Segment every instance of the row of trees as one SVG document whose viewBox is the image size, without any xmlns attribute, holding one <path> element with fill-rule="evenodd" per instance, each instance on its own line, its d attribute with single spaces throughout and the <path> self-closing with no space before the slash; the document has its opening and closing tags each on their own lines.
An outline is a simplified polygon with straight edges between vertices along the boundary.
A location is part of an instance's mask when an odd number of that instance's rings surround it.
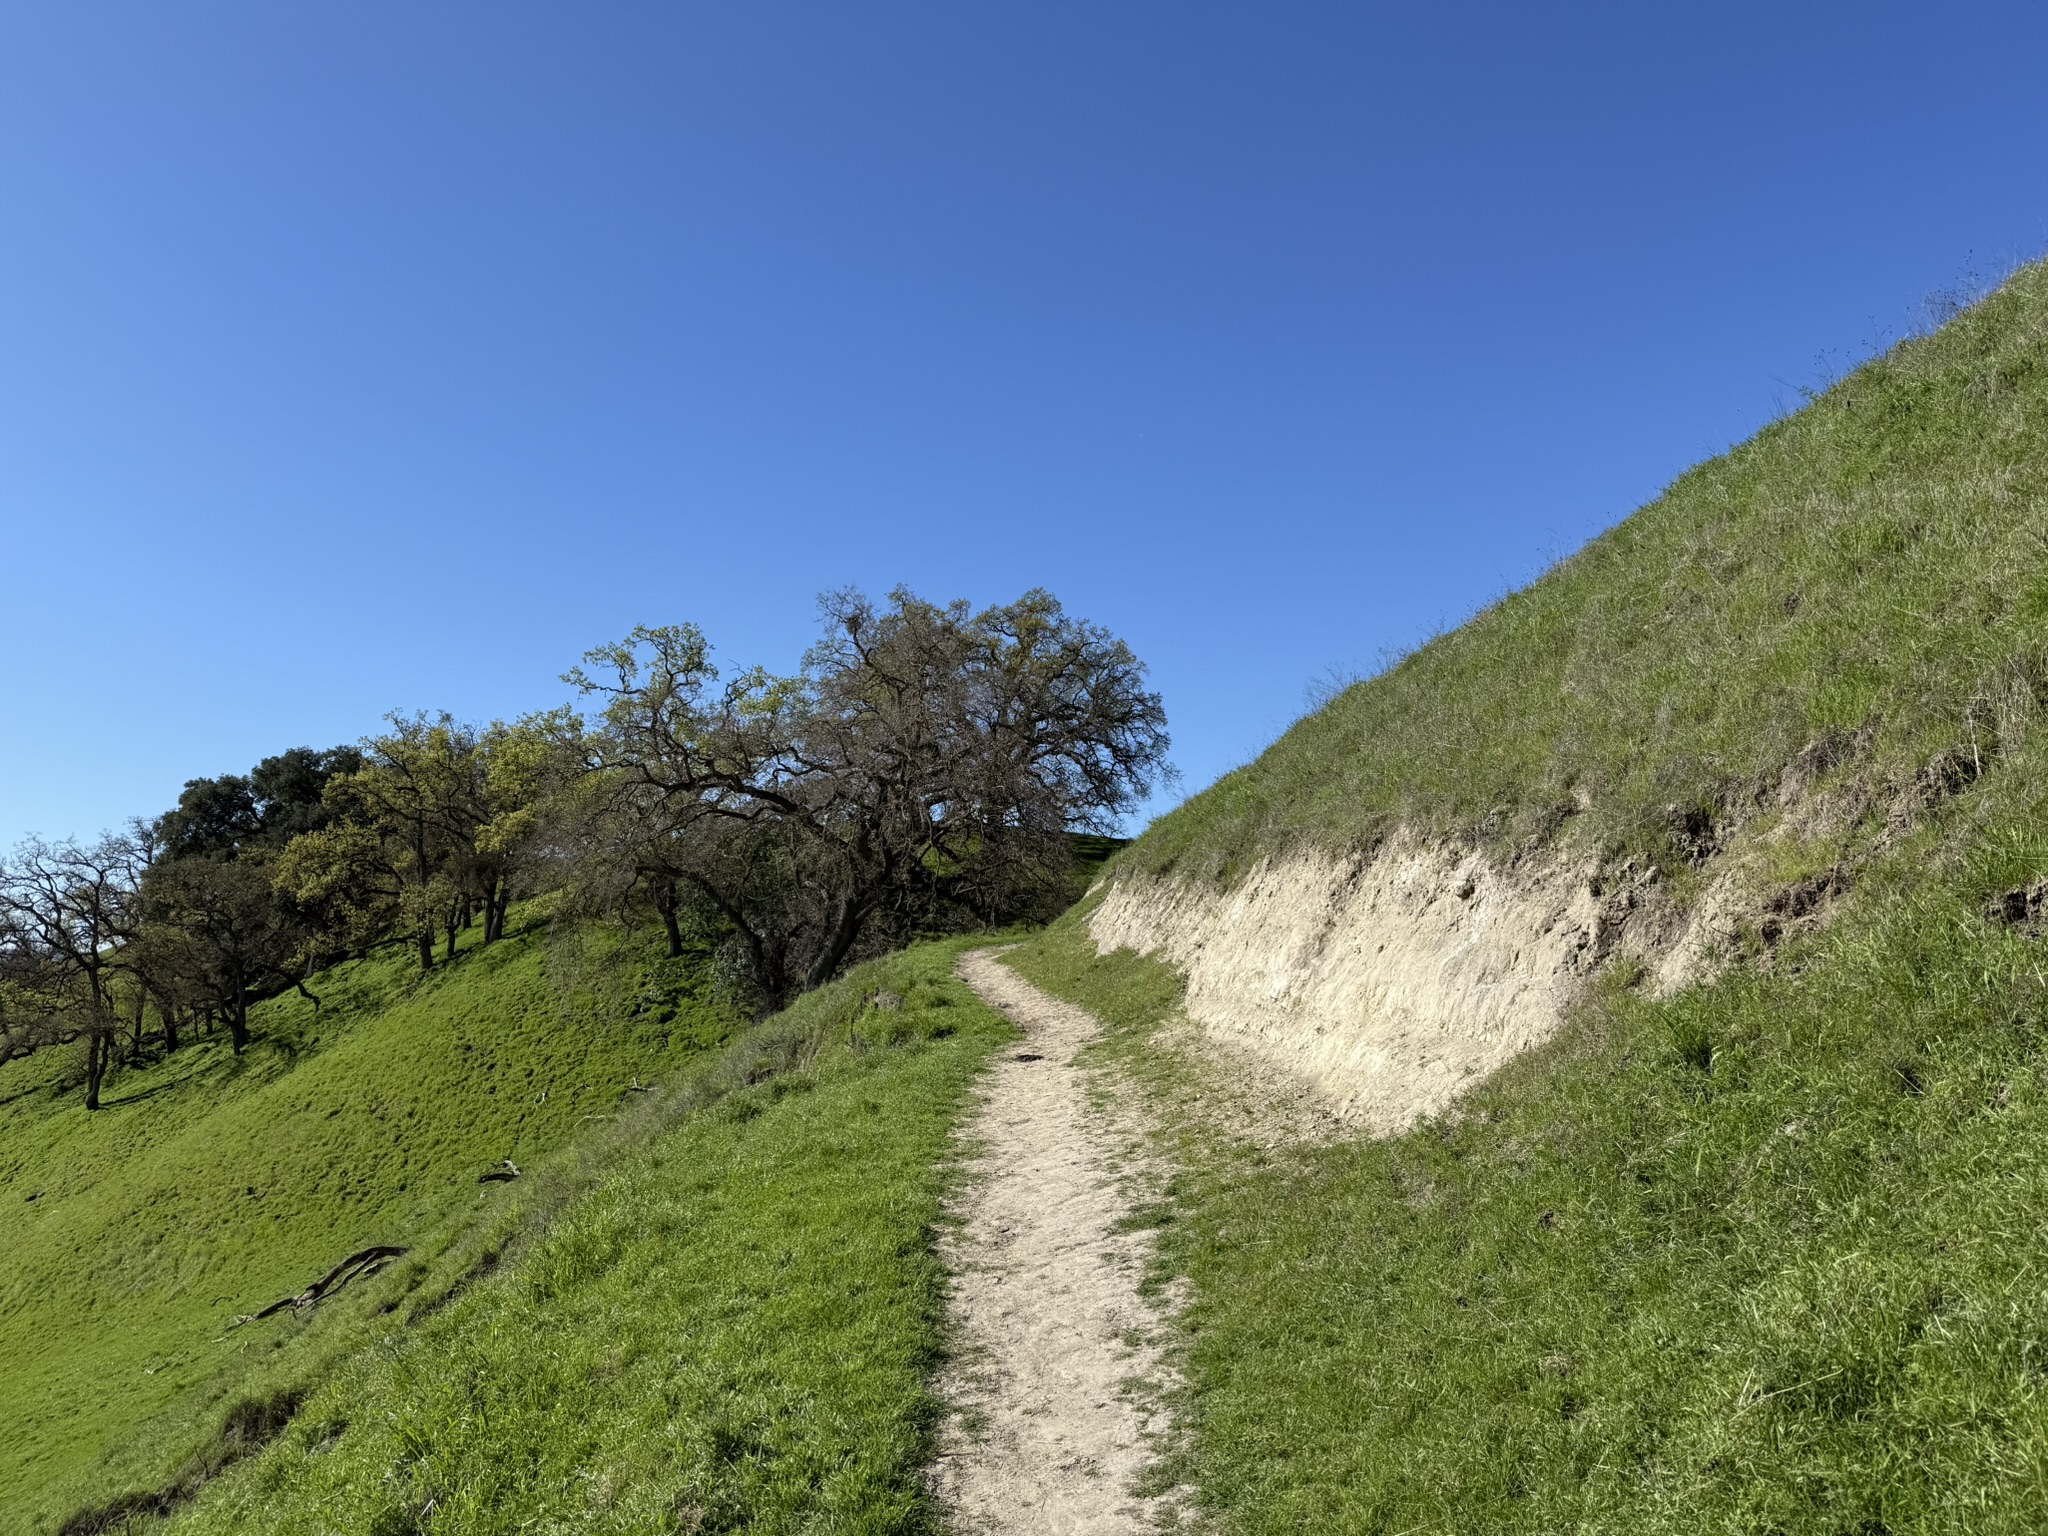
<svg viewBox="0 0 2048 1536">
<path fill-rule="evenodd" d="M 326 783 L 361 766 L 360 754 L 350 749 L 325 755 L 302 750 L 264 761 L 251 775 L 190 782 L 176 810 L 90 844 L 25 842 L 0 869 L 0 1062 L 57 1044 L 84 1043 L 87 1107 L 97 1107 L 104 1076 L 117 1059 L 137 1059 L 149 1049 L 150 1015 L 155 1012 L 157 1042 L 169 1051 L 192 1026 L 228 1024 L 239 1047 L 247 1039 L 247 1003 L 282 984 L 301 936 L 274 892 L 264 864 L 301 832 L 326 821 Z"/>
<path fill-rule="evenodd" d="M 115 1065 L 174 1050 L 196 1030 L 226 1029 L 241 1050 L 253 1002 L 308 982 L 326 964 L 397 942 L 427 970 L 474 924 L 493 943 L 517 894 L 558 889 L 569 912 L 658 920 L 675 955 L 693 933 L 720 947 L 731 982 L 757 1011 L 776 1009 L 853 961 L 921 934 L 1042 916 L 1064 899 L 1071 831 L 1107 831 L 1167 770 L 1163 708 L 1126 645 L 1039 592 L 985 611 L 926 603 L 899 589 L 884 606 L 850 591 L 823 600 L 824 635 L 795 675 L 721 671 L 695 627 L 640 628 L 567 675 L 584 702 L 507 724 L 467 727 L 446 716 L 399 716 L 357 748 L 288 751 L 243 774 L 188 782 L 176 809 L 91 845 L 26 843 L 0 867 L 0 1062 L 52 1045 L 82 1046 L 89 1108 Z"/>
</svg>

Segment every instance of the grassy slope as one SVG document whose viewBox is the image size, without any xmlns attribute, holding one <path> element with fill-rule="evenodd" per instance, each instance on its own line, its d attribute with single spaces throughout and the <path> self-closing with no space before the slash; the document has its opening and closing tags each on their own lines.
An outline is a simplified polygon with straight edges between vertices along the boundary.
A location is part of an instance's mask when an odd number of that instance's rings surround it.
<svg viewBox="0 0 2048 1536">
<path fill-rule="evenodd" d="M 1852 910 L 1772 973 L 1736 972 L 1714 987 L 1653 1001 L 1614 979 L 1553 1045 L 1499 1074 L 1450 1119 L 1386 1141 L 1261 1153 L 1180 1117 L 1166 1263 L 1192 1280 L 1189 1408 L 1194 1431 L 1178 1471 L 1236 1531 L 2026 1532 L 2048 1521 L 2048 980 L 2041 944 L 1981 918 L 1982 896 L 2048 871 L 2048 754 L 2031 753 L 1950 813 L 1969 824 L 1951 853 L 1935 852 L 1936 827 L 1871 875 Z M 1200 1070 L 1146 1045 L 1180 1000 L 1174 974 L 1127 951 L 1100 959 L 1071 919 L 1011 959 L 1040 985 L 1098 1008 L 1117 1027 L 1107 1048 L 1173 1107 L 1200 1097 Z"/>
<path fill-rule="evenodd" d="M 396 954 L 340 968 L 320 980 L 321 1011 L 293 995 L 256 1010 L 257 1043 L 238 1061 L 218 1042 L 202 1042 L 155 1068 L 121 1075 L 100 1114 L 87 1115 L 57 1058 L 32 1059 L 0 1080 L 0 1358 L 8 1362 L 0 1406 L 0 1529 L 31 1529 L 130 1489 L 159 1487 L 212 1437 L 232 1400 L 293 1382 L 350 1339 L 366 1308 L 348 1296 L 303 1321 L 286 1317 L 230 1328 L 232 1319 L 302 1288 L 348 1253 L 374 1242 L 413 1246 L 413 1260 L 368 1293 L 427 1285 L 452 1242 L 524 1195 L 477 1179 L 505 1156 L 527 1165 L 614 1113 L 626 1087 L 722 1040 L 738 1021 L 691 988 L 692 967 L 653 962 L 614 941 L 608 953 L 548 954 L 544 931 L 533 927 L 423 980 Z"/>
<path fill-rule="evenodd" d="M 1605 840 L 1661 854 L 1671 804 L 1739 806 L 1830 727 L 1865 735 L 1830 781 L 1865 818 L 1811 862 L 1875 845 L 1894 792 L 1936 752 L 1961 746 L 1985 771 L 1864 867 L 1830 927 L 1708 987 L 1653 1000 L 1619 967 L 1556 1043 L 1502 1072 L 1452 1117 L 1388 1141 L 1265 1154 L 1203 1127 L 1200 1068 L 1145 1044 L 1179 1003 L 1176 977 L 1127 953 L 1098 960 L 1072 916 L 1011 961 L 1048 988 L 1097 1007 L 1118 1026 L 1108 1046 L 1169 1105 L 1184 1169 L 1166 1234 L 1167 1264 L 1193 1279 L 1185 1475 L 1234 1530 L 1918 1533 L 2040 1530 L 2048 1515 L 2048 964 L 2041 941 L 1985 919 L 1985 898 L 2048 875 L 2048 736 L 2037 716 L 2048 624 L 2048 272 L 2034 268 L 1948 331 L 1900 349 L 1674 491 L 1552 574 L 1299 726 L 1261 760 L 1174 813 L 1124 856 L 1141 867 L 1226 878 L 1290 839 L 1343 846 L 1401 816 L 1442 828 L 1555 828 L 1571 800 Z"/>
<path fill-rule="evenodd" d="M 938 1346 L 944 1282 L 931 1249 L 953 1121 L 986 1054 L 1013 1032 L 951 975 L 956 943 L 929 945 L 865 966 L 736 1042 L 714 1081 L 699 1088 L 665 1130 L 634 1140 L 587 1195 L 565 1206 L 529 1252 L 412 1329 L 396 1327 L 352 1359 L 265 1452 L 228 1472 L 171 1523 L 175 1532 L 396 1533 L 779 1531 L 907 1531 L 932 1527 L 921 1484 L 931 1410 L 924 1383 Z M 863 1006 L 882 987 L 905 1000 L 893 1013 Z"/>
<path fill-rule="evenodd" d="M 1294 840 L 1341 846 L 1369 836 L 1395 818 L 1434 827 L 1544 830 L 1585 803 L 1603 838 L 1657 847 L 1669 807 L 1721 803 L 1772 782 L 1797 750 L 1826 732 L 1872 728 L 1864 769 L 1875 778 L 1908 775 L 1939 749 L 1996 736 L 2000 696 L 2015 669 L 2041 684 L 2048 619 L 2048 267 L 2032 267 L 1940 333 L 1903 344 L 1726 456 L 1694 468 L 1662 497 L 1534 583 L 1298 724 L 1263 756 L 1164 818 L 1125 857 L 1141 866 L 1233 879 L 1253 858 Z"/>
</svg>

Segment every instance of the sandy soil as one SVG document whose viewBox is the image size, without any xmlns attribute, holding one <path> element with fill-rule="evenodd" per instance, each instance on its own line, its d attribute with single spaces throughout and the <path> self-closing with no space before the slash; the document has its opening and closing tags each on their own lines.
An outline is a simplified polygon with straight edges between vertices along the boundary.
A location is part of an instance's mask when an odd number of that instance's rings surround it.
<svg viewBox="0 0 2048 1536">
<path fill-rule="evenodd" d="M 984 999 L 1018 1023 L 1026 1039 L 1000 1056 L 983 1080 L 983 1105 L 964 1132 L 966 1177 L 955 1207 L 960 1226 L 947 1243 L 956 1356 L 940 1387 L 950 1408 L 933 1477 L 957 1530 L 974 1533 L 1101 1533 L 1141 1530 L 1176 1518 L 1173 1494 L 1140 1495 L 1136 1486 L 1170 1424 L 1160 1396 L 1172 1380 L 1160 1350 L 1168 1317 L 1139 1291 L 1152 1243 L 1150 1231 L 1118 1231 L 1152 1178 L 1135 1127 L 1091 1102 L 1085 1075 L 1072 1058 L 1101 1028 L 1092 1014 L 1046 995 L 983 951 L 962 957 L 960 973 Z"/>
</svg>

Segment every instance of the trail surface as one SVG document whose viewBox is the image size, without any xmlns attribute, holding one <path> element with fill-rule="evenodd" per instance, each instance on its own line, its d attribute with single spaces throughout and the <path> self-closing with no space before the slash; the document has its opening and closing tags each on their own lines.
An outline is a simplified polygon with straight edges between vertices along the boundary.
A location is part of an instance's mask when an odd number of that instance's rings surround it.
<svg viewBox="0 0 2048 1536">
<path fill-rule="evenodd" d="M 1101 1029 L 1093 1014 L 1047 995 L 982 950 L 962 957 L 959 972 L 984 1000 L 1014 1020 L 1026 1038 L 995 1061 L 985 1078 L 983 1104 L 964 1134 L 970 1151 L 956 1211 L 961 1227 L 945 1246 L 954 1278 L 950 1307 L 959 1351 L 941 1387 L 950 1409 L 933 1480 L 959 1531 L 976 1533 L 1104 1533 L 1142 1530 L 1172 1518 L 1172 1495 L 1141 1496 L 1135 1488 L 1169 1422 L 1159 1397 L 1170 1376 L 1161 1352 L 1164 1315 L 1139 1292 L 1153 1237 L 1148 1230 L 1120 1230 L 1150 1175 L 1134 1128 L 1092 1104 L 1075 1053 Z"/>
</svg>

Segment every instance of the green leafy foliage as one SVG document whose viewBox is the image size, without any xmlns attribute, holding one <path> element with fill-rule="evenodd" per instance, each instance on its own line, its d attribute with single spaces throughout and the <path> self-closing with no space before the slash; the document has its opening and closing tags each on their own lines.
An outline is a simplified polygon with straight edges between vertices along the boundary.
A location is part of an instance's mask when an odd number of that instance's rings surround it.
<svg viewBox="0 0 2048 1536">
<path fill-rule="evenodd" d="M 1071 616 L 1043 589 L 976 613 L 965 601 L 933 605 L 899 586 L 882 605 L 849 588 L 820 599 L 825 631 L 794 678 L 754 668 L 723 676 L 695 626 L 638 627 L 623 641 L 593 650 L 568 677 L 598 708 L 578 746 L 589 768 L 558 808 L 568 832 L 570 888 L 588 903 L 643 887 L 673 931 L 684 912 L 728 937 L 727 956 L 765 1010 L 782 1006 L 856 961 L 934 935 L 1046 919 L 1064 906 L 1076 828 L 1105 832 L 1167 771 L 1164 709 L 1135 655 L 1105 629 Z"/>
</svg>

